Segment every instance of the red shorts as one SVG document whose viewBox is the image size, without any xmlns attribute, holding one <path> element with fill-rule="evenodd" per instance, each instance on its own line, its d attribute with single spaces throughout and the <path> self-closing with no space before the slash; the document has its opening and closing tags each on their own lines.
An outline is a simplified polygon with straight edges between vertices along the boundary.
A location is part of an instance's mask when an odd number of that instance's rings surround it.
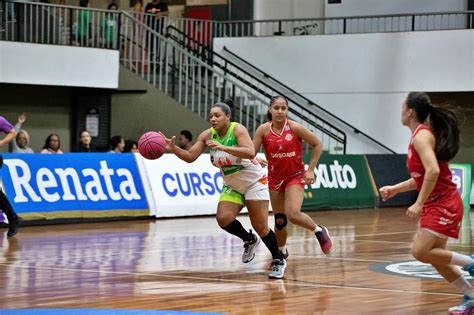
<svg viewBox="0 0 474 315">
<path fill-rule="evenodd" d="M 420 220 L 420 227 L 430 230 L 448 237 L 457 238 L 459 237 L 460 224 L 462 220 L 464 208 L 461 198 L 457 192 L 452 198 L 437 200 L 424 205 Z"/>
<path fill-rule="evenodd" d="M 304 178 L 304 173 L 301 173 L 291 177 L 280 178 L 282 177 L 268 177 L 268 183 L 269 189 L 276 191 L 284 191 L 288 186 L 295 185 L 299 185 L 300 187 L 304 187 L 305 183 Z"/>
</svg>

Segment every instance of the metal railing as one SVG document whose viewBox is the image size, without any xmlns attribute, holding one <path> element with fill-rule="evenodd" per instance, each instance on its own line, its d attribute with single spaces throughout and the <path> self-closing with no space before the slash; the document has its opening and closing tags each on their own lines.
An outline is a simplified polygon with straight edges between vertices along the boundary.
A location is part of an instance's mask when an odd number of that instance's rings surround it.
<svg viewBox="0 0 474 315">
<path fill-rule="evenodd" d="M 170 25 L 167 28 L 166 36 L 172 39 L 191 52 L 196 56 L 216 69 L 223 71 L 228 77 L 232 77 L 245 85 L 248 89 L 261 96 L 266 101 L 265 114 L 268 109 L 268 105 L 272 96 L 277 95 L 283 95 L 289 100 L 289 117 L 294 120 L 302 124 L 313 132 L 322 140 L 324 149 L 332 153 L 345 153 L 346 143 L 346 134 L 341 130 L 327 120 L 321 118 L 317 113 L 319 108 L 310 103 L 290 89 L 283 89 L 267 83 L 268 80 L 262 75 L 254 75 L 229 59 L 217 53 L 210 50 L 209 48 L 188 36 L 183 32 Z M 225 87 L 226 81 L 216 81 L 219 87 Z M 239 98 L 239 95 L 233 93 L 232 98 Z"/>
<path fill-rule="evenodd" d="M 270 75 L 242 58 L 224 46 L 223 49 L 229 55 L 240 63 L 244 65 L 253 72 L 252 76 L 261 78 L 267 82 L 267 84 L 279 90 L 281 95 L 288 95 L 293 102 L 299 104 L 306 104 L 311 108 L 313 112 L 317 112 L 320 117 L 334 122 L 332 127 L 336 129 L 335 125 L 341 126 L 338 128 L 347 128 L 355 134 L 359 135 L 387 151 L 393 154 L 397 153 L 377 140 L 365 133 L 328 111 L 314 102 Z"/>
<path fill-rule="evenodd" d="M 156 30 L 162 30 L 171 25 L 180 30 L 201 43 L 211 46 L 213 38 L 220 37 L 241 37 L 282 36 L 332 34 L 350 34 L 357 33 L 390 32 L 466 29 L 474 29 L 474 10 L 407 14 L 397 14 L 370 16 L 351 16 L 324 18 L 233 21 L 216 21 L 165 17 L 158 19 L 152 14 L 129 12 L 132 17 Z M 120 14 L 126 11 L 112 11 L 79 7 L 20 1 L 0 1 L 0 40 L 7 40 L 60 45 L 76 45 L 89 47 L 108 48 L 116 49 L 120 32 Z"/>
<path fill-rule="evenodd" d="M 0 4 L 0 40 L 59 45 L 70 45 L 111 49 L 117 49 L 120 29 L 120 12 L 76 7 L 72 6 L 61 6 L 42 3 L 20 2 L 8 2 L 2 1 Z"/>
<path fill-rule="evenodd" d="M 214 68 L 170 39 L 138 20 L 130 14 L 124 12 L 122 16 L 123 25 L 122 30 L 121 62 L 124 66 L 180 103 L 204 119 L 208 119 L 208 111 L 211 105 L 227 98 L 233 98 L 235 106 L 232 111 L 239 116 L 235 120 L 245 125 L 252 134 L 265 119 L 266 100 L 233 77 L 226 74 L 223 70 Z M 223 85 L 217 82 L 227 82 Z"/>
<path fill-rule="evenodd" d="M 251 20 L 243 21 L 213 21 L 182 18 L 178 19 L 167 18 L 163 23 L 167 25 L 172 25 L 188 34 L 201 42 L 211 43 L 213 38 L 220 37 L 251 37 L 274 36 L 318 35 L 329 34 L 344 34 L 386 32 L 398 32 L 467 29 L 474 28 L 474 11 L 450 11 L 446 12 L 420 13 L 414 14 L 397 14 L 370 16 L 350 16 L 323 18 Z"/>
</svg>

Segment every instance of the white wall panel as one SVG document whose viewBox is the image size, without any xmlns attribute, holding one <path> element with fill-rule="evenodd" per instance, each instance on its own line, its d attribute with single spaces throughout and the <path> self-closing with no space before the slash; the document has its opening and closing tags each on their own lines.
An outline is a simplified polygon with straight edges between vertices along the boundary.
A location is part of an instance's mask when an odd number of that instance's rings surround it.
<svg viewBox="0 0 474 315">
<path fill-rule="evenodd" d="M 62 86 L 91 87 L 98 88 L 118 88 L 119 52 L 115 50 L 36 44 L 0 41 L 0 82 L 4 83 L 27 84 Z"/>
</svg>

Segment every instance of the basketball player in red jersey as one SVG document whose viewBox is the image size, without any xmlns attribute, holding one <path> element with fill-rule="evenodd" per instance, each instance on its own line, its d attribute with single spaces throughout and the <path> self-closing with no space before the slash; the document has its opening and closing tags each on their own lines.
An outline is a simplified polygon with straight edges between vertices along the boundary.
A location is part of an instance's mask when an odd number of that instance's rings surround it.
<svg viewBox="0 0 474 315">
<path fill-rule="evenodd" d="M 430 263 L 447 281 L 451 283 L 464 294 L 463 303 L 448 310 L 452 314 L 470 314 L 474 307 L 474 290 L 466 279 L 460 274 L 459 265 L 474 277 L 474 262 L 471 257 L 452 252 L 446 249 L 448 237 L 458 238 L 460 225 L 463 213 L 463 204 L 455 184 L 453 183 L 448 163 L 456 154 L 459 148 L 459 132 L 458 121 L 453 111 L 447 108 L 433 106 L 428 94 L 417 92 L 410 92 L 403 104 L 401 118 L 402 124 L 408 127 L 412 133 L 408 151 L 407 166 L 411 176 L 409 180 L 390 186 L 380 187 L 380 193 L 383 200 L 387 200 L 402 192 L 417 189 L 419 193 L 416 202 L 407 209 L 406 215 L 415 221 L 419 221 L 419 227 L 412 246 L 412 255 L 418 260 L 425 263 Z"/>
<path fill-rule="evenodd" d="M 322 145 L 319 139 L 305 127 L 298 123 L 288 119 L 288 100 L 282 96 L 276 96 L 271 99 L 267 117 L 269 121 L 258 128 L 255 133 L 253 140 L 256 152 L 259 152 L 262 142 L 268 163 L 268 173 L 270 198 L 275 220 L 275 232 L 277 236 L 279 247 L 285 258 L 289 257 L 286 244 L 288 234 L 286 226 L 288 221 L 305 228 L 315 234 L 323 252 L 327 254 L 331 251 L 332 241 L 326 227 L 318 225 L 305 213 L 301 212 L 301 208 L 304 197 L 304 185 L 314 184 L 314 170 L 322 151 Z M 302 141 L 308 143 L 312 148 L 311 160 L 306 171 L 302 157 Z"/>
</svg>

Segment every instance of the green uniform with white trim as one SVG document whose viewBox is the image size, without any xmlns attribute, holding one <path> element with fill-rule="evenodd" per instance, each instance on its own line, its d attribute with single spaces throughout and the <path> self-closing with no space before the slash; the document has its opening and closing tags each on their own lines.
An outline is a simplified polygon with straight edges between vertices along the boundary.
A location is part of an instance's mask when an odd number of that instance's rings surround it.
<svg viewBox="0 0 474 315">
<path fill-rule="evenodd" d="M 249 189 L 256 190 L 267 190 L 266 186 L 267 182 L 266 174 L 260 164 L 254 159 L 243 159 L 222 151 L 211 149 L 210 154 L 212 164 L 220 169 L 224 183 L 222 190 L 221 196 L 219 201 L 228 201 L 243 205 L 245 200 L 245 196 Z M 232 121 L 224 137 L 220 137 L 217 131 L 213 128 L 210 129 L 210 139 L 219 143 L 225 146 L 237 146 L 237 140 L 234 134 L 234 130 L 238 123 Z"/>
</svg>

